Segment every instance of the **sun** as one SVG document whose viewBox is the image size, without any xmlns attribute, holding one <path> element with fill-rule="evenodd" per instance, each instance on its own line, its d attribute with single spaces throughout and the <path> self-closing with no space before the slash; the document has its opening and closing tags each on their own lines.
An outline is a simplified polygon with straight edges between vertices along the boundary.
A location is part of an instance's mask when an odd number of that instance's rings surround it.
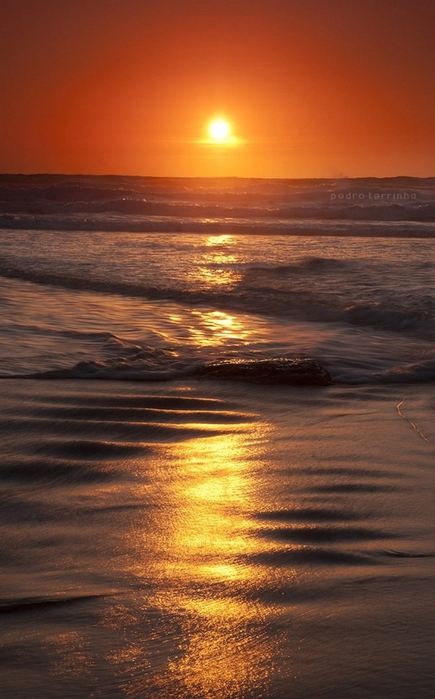
<svg viewBox="0 0 435 699">
<path fill-rule="evenodd" d="M 229 138 L 231 129 L 229 123 L 225 119 L 221 118 L 215 118 L 210 124 L 208 130 L 210 135 L 212 139 L 218 142 L 224 142 Z"/>
<path fill-rule="evenodd" d="M 234 134 L 233 123 L 220 113 L 204 123 L 203 132 L 205 137 L 195 142 L 205 145 L 205 146 L 218 147 L 218 151 L 221 152 L 225 149 L 237 146 L 242 144 L 245 142 Z"/>
</svg>

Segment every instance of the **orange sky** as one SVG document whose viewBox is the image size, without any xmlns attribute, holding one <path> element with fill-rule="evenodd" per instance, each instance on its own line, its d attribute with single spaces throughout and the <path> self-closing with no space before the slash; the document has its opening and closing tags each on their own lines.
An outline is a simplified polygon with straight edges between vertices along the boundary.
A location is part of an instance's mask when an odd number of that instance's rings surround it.
<svg viewBox="0 0 435 699">
<path fill-rule="evenodd" d="M 163 176 L 206 176 L 303 177 L 435 175 L 435 1 L 431 0 L 79 0 L 2 0 L 0 7 L 0 86 L 2 105 L 0 112 L 0 172 L 108 173 Z M 216 114 L 225 114 L 232 123 L 234 134 L 244 142 L 232 147 L 203 144 L 208 120 Z"/>
</svg>

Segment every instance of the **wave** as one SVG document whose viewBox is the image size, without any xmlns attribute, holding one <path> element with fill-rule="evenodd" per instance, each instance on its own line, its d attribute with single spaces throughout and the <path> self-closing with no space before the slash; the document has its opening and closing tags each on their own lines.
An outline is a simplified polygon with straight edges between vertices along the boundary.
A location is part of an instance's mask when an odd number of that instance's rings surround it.
<svg viewBox="0 0 435 699">
<path fill-rule="evenodd" d="M 325 386 L 331 383 L 329 372 L 314 360 L 306 358 L 273 357 L 260 359 L 247 359 L 237 358 L 201 363 L 186 367 L 184 370 L 150 371 L 147 365 L 136 359 L 129 363 L 122 361 L 104 363 L 100 361 L 82 361 L 69 369 L 56 369 L 33 374 L 8 376 L 8 378 L 50 379 L 81 379 L 155 381 L 171 380 L 186 376 L 210 379 L 243 381 L 260 384 L 280 385 L 285 384 L 296 385 Z M 148 425 L 148 437 L 151 432 L 172 429 L 170 426 Z M 87 431 L 94 431 L 96 423 L 90 422 Z M 120 423 L 114 423 L 113 432 L 120 431 Z M 105 444 L 105 448 L 112 450 L 119 445 Z M 129 438 L 135 427 L 128 423 Z M 76 427 L 73 419 L 71 427 L 73 433 Z M 37 421 L 34 428 L 39 429 L 40 425 Z M 15 428 L 12 420 L 9 429 Z M 137 434 L 142 434 L 140 425 Z M 85 449 L 88 451 L 88 442 Z"/>
<path fill-rule="evenodd" d="M 44 596 L 28 598 L 4 599 L 0 599 L 0 614 L 6 614 L 28 612 L 36 612 L 45 609 L 54 607 L 74 604 L 102 598 L 115 593 L 102 593 L 60 596 L 54 597 L 44 597 Z"/>
<path fill-rule="evenodd" d="M 0 229 L 124 231 L 259 232 L 321 235 L 330 233 L 351 235 L 434 236 L 435 210 L 435 178 L 384 178 L 280 180 L 226 178 L 204 179 L 76 176 L 0 176 Z"/>
<path fill-rule="evenodd" d="M 319 526 L 310 524 L 312 525 L 308 526 L 276 527 L 272 529 L 265 529 L 261 531 L 261 536 L 274 540 L 302 544 L 315 544 L 332 543 L 352 541 L 373 541 L 383 539 L 389 539 L 394 538 L 392 534 L 367 528 L 347 526 Z"/>
<path fill-rule="evenodd" d="M 392 218 L 381 216 L 380 212 L 373 212 L 373 217 L 351 217 L 348 212 L 337 210 L 334 214 L 321 216 L 321 212 L 317 212 L 315 216 L 302 216 L 300 211 L 292 218 L 277 217 L 272 219 L 264 218 L 254 218 L 220 217 L 216 215 L 204 217 L 156 216 L 123 215 L 110 213 L 102 214 L 56 214 L 50 215 L 20 214 L 0 213 L 0 230 L 69 231 L 158 233 L 171 233 L 178 232 L 211 234 L 215 233 L 230 234 L 313 236 L 383 237 L 400 238 L 424 238 L 431 239 L 435 237 L 435 213 L 433 219 L 421 217 L 413 219 L 403 215 Z"/>
<path fill-rule="evenodd" d="M 97 462 L 95 458 L 103 459 L 104 444 L 101 449 L 88 450 L 86 454 L 86 464 L 84 460 L 84 449 L 82 443 L 82 449 L 79 444 L 72 448 L 67 459 L 51 458 L 33 458 L 28 461 L 21 460 L 17 461 L 3 462 L 0 469 L 0 483 L 18 483 L 31 486 L 72 486 L 104 483 L 125 478 L 125 474 L 120 470 L 109 469 L 102 466 L 101 461 Z M 118 451 L 117 456 L 126 457 L 131 456 L 130 452 L 126 454 Z"/>
<path fill-rule="evenodd" d="M 435 359 L 423 359 L 422 361 L 397 366 L 387 370 L 379 374 L 379 381 L 386 383 L 423 383 L 435 381 Z"/>
<path fill-rule="evenodd" d="M 76 380 L 162 382 L 210 378 L 276 385 L 312 385 L 345 384 L 349 385 L 370 384 L 414 384 L 435 382 L 435 359 L 425 359 L 409 364 L 398 364 L 381 371 L 374 371 L 370 363 L 350 363 L 344 359 L 325 356 L 317 361 L 286 356 L 284 362 L 293 363 L 306 362 L 309 370 L 312 364 L 314 369 L 300 380 L 296 377 L 277 378 L 274 364 L 283 362 L 283 357 L 247 358 L 236 358 L 212 362 L 184 359 L 185 364 L 181 369 L 182 359 L 175 362 L 169 355 L 165 358 L 159 354 L 155 360 L 138 359 L 133 356 L 121 357 L 104 361 L 100 359 L 79 362 L 69 367 L 53 369 L 45 371 L 0 374 L 0 379 L 45 380 Z M 87 457 L 94 447 L 102 459 L 102 450 L 107 451 L 109 455 L 144 449 L 144 444 L 135 444 L 135 424 L 141 425 L 144 418 L 144 410 L 140 401 L 129 399 L 121 409 L 105 412 L 103 404 L 102 414 L 113 421 L 112 433 L 119 436 L 122 442 L 100 444 L 89 441 L 82 445 L 71 441 L 71 451 L 78 459 L 82 449 Z M 148 423 L 148 439 L 155 431 L 159 437 L 161 432 L 172 433 L 174 429 L 169 423 L 171 418 L 160 413 L 160 402 L 158 414 L 145 417 Z M 56 415 L 69 419 L 62 424 L 62 432 L 75 434 L 75 419 L 83 414 L 83 410 L 70 408 L 64 416 L 61 410 L 56 410 L 51 417 L 55 420 Z M 98 421 L 94 421 L 92 416 L 101 413 L 100 408 L 88 409 L 84 410 L 89 420 L 87 431 L 90 434 L 98 430 Z M 204 414 L 204 405 L 198 404 L 194 414 L 185 416 L 184 422 L 197 422 Z M 238 420 L 236 415 L 219 414 L 219 422 L 230 424 Z M 38 431 L 40 419 L 26 425 L 27 433 Z M 53 442 L 49 448 L 49 455 L 57 455 L 56 446 Z M 18 431 L 22 428 L 10 421 L 9 431 Z M 257 375 L 252 375 L 252 365 L 258 366 Z M 127 434 L 124 434 L 124 421 L 128 421 Z M 185 431 L 190 435 L 192 430 L 188 426 Z M 253 416 L 243 416 L 248 421 Z M 180 408 L 184 410 L 184 405 L 180 402 Z M 230 365 L 231 372 L 225 370 Z M 215 370 L 222 366 L 221 372 Z M 172 398 L 169 402 L 172 407 Z"/>
<path fill-rule="evenodd" d="M 281 265 L 249 265 L 239 270 L 239 280 L 227 290 L 217 287 L 211 289 L 191 288 L 182 288 L 179 284 L 172 286 L 166 283 L 159 286 L 129 279 L 119 280 L 95 278 L 86 269 L 86 275 L 79 269 L 69 274 L 63 271 L 26 268 L 0 261 L 0 276 L 22 280 L 44 285 L 52 285 L 68 289 L 99 292 L 146 299 L 172 301 L 184 305 L 192 306 L 201 304 L 228 311 L 238 311 L 326 324 L 337 323 L 358 327 L 372 328 L 430 340 L 435 339 L 435 299 L 432 295 L 383 294 L 374 299 L 341 295 L 342 274 L 355 274 L 360 271 L 364 271 L 363 262 L 312 256 L 294 263 Z M 379 274 L 385 274 L 387 268 L 379 266 Z M 326 285 L 319 285 L 320 278 L 325 278 Z"/>
<path fill-rule="evenodd" d="M 307 256 L 294 263 L 277 265 L 273 264 L 265 265 L 251 264 L 247 269 L 246 274 L 257 276 L 259 274 L 275 276 L 281 277 L 293 272 L 304 272 L 308 271 L 321 272 L 326 272 L 338 270 L 344 270 L 348 269 L 353 271 L 360 266 L 358 261 L 341 259 L 337 258 L 313 256 Z"/>
<path fill-rule="evenodd" d="M 100 214 L 141 215 L 145 217 L 170 217 L 174 219 L 254 219 L 258 218 L 275 219 L 317 219 L 326 220 L 337 219 L 385 221 L 435 221 L 435 204 L 426 202 L 386 203 L 380 205 L 342 204 L 304 201 L 298 205 L 266 202 L 241 206 L 228 203 L 175 202 L 145 199 L 141 197 L 126 197 L 92 201 L 55 201 L 27 204 L 20 202 L 8 206 L 3 202 L 3 215 L 13 218 L 25 214 L 43 217 L 51 215 Z"/>
<path fill-rule="evenodd" d="M 279 566 L 312 565 L 343 566 L 374 565 L 378 562 L 368 553 L 356 553 L 349 551 L 342 551 L 325 547 L 319 548 L 305 546 L 302 548 L 296 548 L 267 551 L 247 557 L 248 563 L 255 564 Z"/>
</svg>

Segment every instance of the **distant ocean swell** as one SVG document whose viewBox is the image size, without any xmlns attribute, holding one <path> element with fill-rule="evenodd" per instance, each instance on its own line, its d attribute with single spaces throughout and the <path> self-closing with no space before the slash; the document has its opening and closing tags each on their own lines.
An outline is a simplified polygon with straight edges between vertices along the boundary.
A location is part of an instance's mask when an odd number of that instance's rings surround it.
<svg viewBox="0 0 435 699">
<path fill-rule="evenodd" d="M 336 235 L 412 237 L 435 237 L 435 178 L 421 179 L 415 178 L 320 180 L 248 180 L 233 178 L 211 179 L 188 179 L 116 177 L 0 176 L 0 229 L 55 230 L 93 230 L 146 232 L 157 231 L 284 233 L 298 235 Z M 382 224 L 380 228 L 372 226 L 373 221 Z"/>
</svg>

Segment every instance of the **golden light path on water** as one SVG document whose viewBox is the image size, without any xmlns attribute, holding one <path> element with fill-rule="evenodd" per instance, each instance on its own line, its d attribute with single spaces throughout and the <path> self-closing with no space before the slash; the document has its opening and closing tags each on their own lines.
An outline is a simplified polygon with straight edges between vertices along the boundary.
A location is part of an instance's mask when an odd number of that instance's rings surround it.
<svg viewBox="0 0 435 699">
<path fill-rule="evenodd" d="M 253 333 L 253 329 L 247 327 L 235 316 L 219 311 L 206 311 L 196 310 L 192 312 L 198 322 L 194 325 L 190 326 L 190 331 L 193 337 L 199 342 L 202 347 L 213 346 L 219 343 L 224 343 L 229 340 L 237 340 L 248 344 L 249 339 Z"/>
<path fill-rule="evenodd" d="M 205 244 L 206 248 L 211 248 L 211 252 L 202 253 L 198 266 L 191 273 L 191 277 L 195 284 L 199 283 L 207 288 L 213 288 L 220 287 L 231 288 L 238 282 L 241 276 L 237 270 L 226 266 L 237 264 L 240 260 L 238 255 L 226 252 L 235 242 L 233 236 L 226 234 L 209 236 Z M 189 325 L 189 331 L 194 340 L 202 347 L 211 346 L 231 340 L 237 340 L 246 345 L 256 329 L 246 327 L 239 315 L 228 313 L 224 311 L 197 309 L 192 311 L 195 322 Z"/>
<path fill-rule="evenodd" d="M 183 657 L 172 663 L 170 670 L 179 676 L 188 696 L 200 690 L 205 695 L 225 696 L 259 680 L 258 674 L 264 673 L 264 647 L 260 653 L 255 639 L 249 636 L 249 628 L 253 616 L 258 614 L 258 606 L 249 604 L 238 594 L 241 586 L 249 586 L 251 573 L 250 568 L 238 562 L 238 558 L 249 553 L 253 547 L 249 534 L 249 522 L 243 518 L 243 512 L 248 510 L 253 493 L 249 475 L 249 451 L 247 455 L 246 435 L 236 433 L 182 445 L 178 452 L 186 480 L 177 494 L 180 504 L 172 545 L 175 550 L 183 553 L 184 565 L 178 570 L 184 590 L 179 601 L 187 612 L 185 627 L 186 639 Z M 187 589 L 193 583 L 200 594 L 186 595 Z M 255 442 L 248 447 L 255 451 Z"/>
<path fill-rule="evenodd" d="M 151 478 L 159 483 L 152 524 L 147 523 L 146 531 L 136 527 L 127 546 L 136 552 L 132 567 L 134 575 L 151 589 L 142 607 L 164 619 L 169 653 L 162 646 L 162 659 L 153 666 L 147 654 L 148 648 L 162 644 L 162 628 L 148 629 L 148 636 L 138 635 L 138 642 L 119 654 L 116 662 L 126 666 L 135 656 L 136 676 L 128 681 L 128 696 L 141 697 L 157 689 L 159 697 L 216 697 L 220 699 L 245 696 L 245 692 L 262 692 L 269 682 L 269 676 L 274 670 L 273 658 L 277 657 L 277 641 L 261 632 L 270 613 L 258 600 L 258 590 L 266 573 L 260 566 L 249 563 L 249 557 L 264 546 L 253 533 L 250 513 L 260 506 L 261 471 L 269 427 L 246 414 L 244 423 L 208 426 L 218 434 L 165 446 L 164 458 L 155 461 Z M 131 608 L 127 613 L 127 624 L 131 614 Z"/>
<path fill-rule="evenodd" d="M 232 247 L 235 243 L 234 237 L 228 234 L 209 236 L 205 243 L 206 252 L 202 252 L 189 274 L 193 287 L 197 287 L 199 282 L 204 289 L 211 289 L 216 287 L 222 287 L 231 288 L 241 279 L 241 275 L 237 268 L 231 266 L 241 262 L 241 256 L 232 251 Z"/>
<path fill-rule="evenodd" d="M 265 622 L 266 609 L 255 599 L 262 573 L 261 567 L 248 564 L 249 554 L 258 553 L 258 539 L 252 535 L 252 521 L 248 515 L 256 508 L 258 468 L 262 463 L 261 453 L 267 441 L 268 428 L 264 423 L 248 422 L 237 427 L 225 425 L 225 434 L 190 440 L 170 447 L 171 477 L 164 492 L 166 515 L 162 517 L 153 558 L 157 561 L 155 572 L 160 590 L 152 601 L 158 608 L 181 619 L 179 650 L 153 682 L 170 698 L 175 686 L 179 697 L 218 697 L 243 696 L 246 692 L 261 691 L 267 686 L 276 651 L 274 642 L 257 632 Z M 196 308 L 192 313 L 195 320 L 188 330 L 199 346 L 205 347 L 233 340 L 247 343 L 253 331 L 236 314 Z M 226 251 L 233 242 L 232 235 L 209 236 L 206 245 L 211 251 L 202 253 L 200 263 L 193 272 L 195 281 L 206 287 L 222 286 L 231 288 L 239 279 L 239 272 L 230 266 L 238 263 L 238 256 Z"/>
</svg>

